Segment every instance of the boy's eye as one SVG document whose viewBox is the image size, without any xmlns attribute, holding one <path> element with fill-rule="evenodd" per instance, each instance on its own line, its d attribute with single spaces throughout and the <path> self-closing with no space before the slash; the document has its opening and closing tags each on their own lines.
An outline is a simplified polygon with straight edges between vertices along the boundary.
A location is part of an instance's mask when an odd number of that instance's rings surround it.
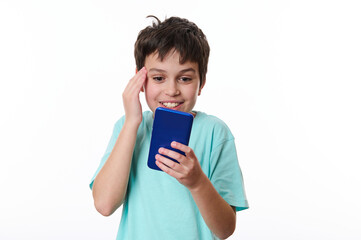
<svg viewBox="0 0 361 240">
<path fill-rule="evenodd" d="M 153 80 L 157 81 L 161 81 L 165 79 L 164 78 L 159 76 L 155 76 L 157 77 L 153 77 Z"/>
<path fill-rule="evenodd" d="M 184 82 L 188 82 L 192 80 L 191 78 L 187 77 L 182 77 L 181 76 L 180 81 Z"/>
</svg>

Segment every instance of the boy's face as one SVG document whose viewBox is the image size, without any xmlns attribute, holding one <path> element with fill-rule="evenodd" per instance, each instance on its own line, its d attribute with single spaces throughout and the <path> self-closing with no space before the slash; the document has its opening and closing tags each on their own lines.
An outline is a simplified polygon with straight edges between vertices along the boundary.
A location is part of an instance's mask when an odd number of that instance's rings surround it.
<svg viewBox="0 0 361 240">
<path fill-rule="evenodd" d="M 147 56 L 145 60 L 145 66 L 147 70 L 147 78 L 144 87 L 147 104 L 153 113 L 154 113 L 157 107 L 162 107 L 185 112 L 191 112 L 196 103 L 197 98 L 200 94 L 203 86 L 200 86 L 200 80 L 198 67 L 197 63 L 187 61 L 183 64 L 179 63 L 180 56 L 178 52 L 172 51 L 162 61 L 158 58 L 158 54 L 154 53 Z"/>
</svg>

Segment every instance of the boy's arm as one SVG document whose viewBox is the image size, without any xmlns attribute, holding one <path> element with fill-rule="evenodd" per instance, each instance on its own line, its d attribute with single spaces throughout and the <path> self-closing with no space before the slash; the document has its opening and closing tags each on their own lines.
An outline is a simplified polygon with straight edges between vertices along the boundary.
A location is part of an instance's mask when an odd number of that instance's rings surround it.
<svg viewBox="0 0 361 240">
<path fill-rule="evenodd" d="M 197 205 L 200 212 L 207 225 L 213 233 L 221 239 L 225 239 L 232 235 L 235 229 L 236 225 L 236 215 L 235 208 L 227 203 L 218 193 L 208 178 L 204 174 L 204 176 L 199 184 L 199 186 L 189 190 L 190 191 L 194 200 Z"/>
<path fill-rule="evenodd" d="M 205 174 L 203 172 L 196 156 L 191 148 L 185 145 L 173 141 L 171 147 L 185 152 L 186 156 L 184 156 L 176 152 L 163 148 L 158 149 L 160 154 L 156 155 L 156 163 L 158 167 L 171 176 L 172 176 L 189 189 L 196 204 L 205 222 L 212 232 L 219 238 L 224 239 L 232 235 L 235 229 L 236 223 L 236 217 L 235 208 L 231 206 L 221 197 Z M 177 160 L 179 164 L 161 155 L 162 154 Z"/>
<path fill-rule="evenodd" d="M 124 201 L 127 189 L 131 164 L 131 161 L 136 140 L 137 131 L 142 120 L 142 110 L 139 98 L 140 92 L 146 78 L 146 71 L 144 67 L 130 80 L 123 93 L 123 101 L 125 112 L 125 121 L 117 140 L 111 153 L 104 165 L 97 175 L 94 181 L 92 193 L 93 193 L 94 204 L 98 212 L 105 216 L 111 215 Z"/>
</svg>

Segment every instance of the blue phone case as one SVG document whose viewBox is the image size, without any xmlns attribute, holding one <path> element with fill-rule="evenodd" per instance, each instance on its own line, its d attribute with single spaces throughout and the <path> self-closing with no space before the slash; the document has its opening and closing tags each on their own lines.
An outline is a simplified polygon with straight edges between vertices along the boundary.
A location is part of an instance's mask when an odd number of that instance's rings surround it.
<svg viewBox="0 0 361 240">
<path fill-rule="evenodd" d="M 175 151 L 181 154 L 185 155 L 185 153 L 176 149 L 172 148 L 170 145 L 172 141 L 176 141 L 183 144 L 188 146 L 189 141 L 190 137 L 193 120 L 193 115 L 188 113 L 169 109 L 160 107 L 156 109 L 155 113 L 151 140 L 148 161 L 148 166 L 149 168 L 162 171 L 155 163 L 155 156 L 158 152 L 159 148 L 162 147 Z M 177 162 L 175 159 L 169 158 L 172 160 Z"/>
</svg>

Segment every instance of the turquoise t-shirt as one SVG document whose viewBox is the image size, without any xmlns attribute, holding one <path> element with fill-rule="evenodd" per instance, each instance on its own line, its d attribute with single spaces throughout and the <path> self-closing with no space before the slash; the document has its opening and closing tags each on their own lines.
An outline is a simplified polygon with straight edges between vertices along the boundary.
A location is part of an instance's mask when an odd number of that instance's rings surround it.
<svg viewBox="0 0 361 240">
<path fill-rule="evenodd" d="M 122 217 L 118 232 L 117 239 L 142 240 L 146 239 L 153 240 L 165 239 L 170 240 L 181 240 L 218 239 L 209 229 L 203 219 L 188 189 L 181 184 L 177 180 L 163 172 L 150 169 L 147 164 L 153 121 L 153 114 L 150 110 L 143 113 L 143 120 L 138 130 L 130 174 L 127 193 L 123 208 Z M 195 153 L 203 170 L 218 192 L 225 200 L 229 204 L 235 207 L 237 212 L 249 208 L 244 189 L 242 174 L 238 162 L 234 139 L 228 127 L 220 119 L 198 111 L 193 123 L 189 145 Z M 108 146 L 99 166 L 90 183 L 90 189 L 95 178 L 109 156 L 115 144 L 125 120 L 123 116 L 116 123 Z"/>
</svg>

